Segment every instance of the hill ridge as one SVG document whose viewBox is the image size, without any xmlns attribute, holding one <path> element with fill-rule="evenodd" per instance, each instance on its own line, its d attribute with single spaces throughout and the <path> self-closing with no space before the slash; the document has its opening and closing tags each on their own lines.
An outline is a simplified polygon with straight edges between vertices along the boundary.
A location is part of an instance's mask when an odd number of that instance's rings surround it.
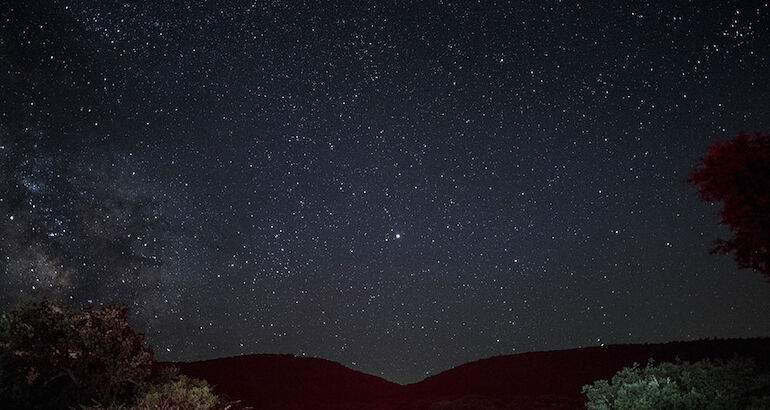
<svg viewBox="0 0 770 410">
<path fill-rule="evenodd" d="M 397 410 L 458 408 L 499 409 L 517 408 L 524 409 L 573 409 L 582 407 L 585 399 L 581 393 L 581 387 L 599 379 L 607 379 L 622 368 L 636 363 L 645 364 L 650 357 L 657 362 L 674 360 L 693 361 L 708 358 L 728 359 L 737 354 L 754 359 L 759 366 L 770 369 L 770 337 L 733 339 L 708 339 L 638 344 L 615 344 L 558 350 L 538 351 L 494 356 L 464 363 L 415 383 L 403 385 L 353 369 L 328 359 L 282 354 L 256 354 L 187 362 L 165 363 L 179 367 L 182 373 L 208 380 L 218 392 L 228 397 L 241 400 L 257 409 L 360 409 Z"/>
</svg>

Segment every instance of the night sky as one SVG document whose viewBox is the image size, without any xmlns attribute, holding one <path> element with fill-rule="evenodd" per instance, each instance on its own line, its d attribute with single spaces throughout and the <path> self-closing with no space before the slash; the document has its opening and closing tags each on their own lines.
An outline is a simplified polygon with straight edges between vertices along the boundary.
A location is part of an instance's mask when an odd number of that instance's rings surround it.
<svg viewBox="0 0 770 410">
<path fill-rule="evenodd" d="M 255 353 L 288 353 L 324 358 L 401 383 L 412 382 L 465 362 L 496 355 L 617 343 L 640 343 L 718 337 L 770 336 L 770 284 L 759 273 L 737 269 L 730 256 L 707 255 L 713 241 L 730 233 L 718 225 L 720 204 L 703 203 L 685 179 L 711 142 L 725 140 L 741 131 L 770 130 L 770 5 L 750 2 L 610 2 L 600 7 L 567 1 L 493 2 L 306 2 L 295 1 L 217 2 L 4 1 L 0 3 L 0 306 L 6 308 L 25 298 L 55 297 L 79 306 L 118 302 L 129 304 L 135 329 L 145 333 L 160 360 L 186 361 Z"/>
</svg>

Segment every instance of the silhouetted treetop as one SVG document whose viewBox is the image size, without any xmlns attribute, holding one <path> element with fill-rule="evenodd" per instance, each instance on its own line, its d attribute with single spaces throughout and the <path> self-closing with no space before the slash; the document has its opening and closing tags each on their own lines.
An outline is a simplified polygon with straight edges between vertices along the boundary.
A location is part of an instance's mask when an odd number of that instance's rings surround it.
<svg viewBox="0 0 770 410">
<path fill-rule="evenodd" d="M 722 223 L 729 226 L 734 236 L 728 240 L 718 239 L 710 253 L 731 253 L 740 268 L 753 268 L 770 278 L 770 134 L 750 136 L 742 132 L 729 141 L 716 143 L 710 146 L 700 165 L 693 170 L 687 181 L 698 186 L 701 198 L 705 201 L 720 201 L 724 204 L 720 214 Z"/>
</svg>

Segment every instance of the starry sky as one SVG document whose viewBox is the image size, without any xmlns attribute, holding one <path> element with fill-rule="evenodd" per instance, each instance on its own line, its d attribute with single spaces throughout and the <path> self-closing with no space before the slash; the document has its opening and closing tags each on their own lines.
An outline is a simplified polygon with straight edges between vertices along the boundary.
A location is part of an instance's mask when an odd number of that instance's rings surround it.
<svg viewBox="0 0 770 410">
<path fill-rule="evenodd" d="M 4 1 L 0 11 L 0 304 L 5 308 L 25 298 L 56 297 L 81 307 L 119 301 L 132 307 L 134 328 L 145 333 L 160 360 L 186 361 L 255 353 L 289 353 L 329 359 L 401 383 L 413 382 L 468 361 L 496 355 L 617 343 L 659 342 L 714 337 L 770 336 L 770 285 L 759 273 L 737 269 L 729 256 L 707 255 L 713 241 L 730 233 L 718 224 L 719 204 L 703 203 L 685 179 L 711 142 L 725 140 L 741 131 L 769 130 L 770 8 L 766 2 L 634 2 L 593 5 L 565 1 L 461 2 L 141 1 Z"/>
</svg>

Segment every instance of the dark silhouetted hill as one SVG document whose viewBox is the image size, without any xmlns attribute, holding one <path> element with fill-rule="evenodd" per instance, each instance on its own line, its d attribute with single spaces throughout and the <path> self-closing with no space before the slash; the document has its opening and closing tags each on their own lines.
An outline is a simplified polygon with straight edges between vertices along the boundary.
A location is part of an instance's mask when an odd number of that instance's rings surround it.
<svg viewBox="0 0 770 410">
<path fill-rule="evenodd" d="M 770 338 L 752 339 L 708 340 L 659 344 L 614 345 L 555 351 L 536 352 L 494 357 L 464 364 L 414 384 L 402 386 L 377 377 L 358 372 L 331 361 L 287 355 L 254 355 L 187 363 L 174 363 L 184 374 L 208 380 L 217 392 L 259 409 L 377 409 L 381 410 L 456 409 L 582 409 L 585 399 L 581 392 L 581 387 L 598 379 L 609 379 L 617 371 L 636 362 L 645 364 L 650 357 L 659 362 L 680 359 L 690 361 L 711 358 L 729 359 L 736 355 L 753 358 L 760 366 L 770 369 Z"/>
<path fill-rule="evenodd" d="M 193 377 L 204 379 L 214 386 L 216 392 L 259 409 L 365 409 L 371 403 L 378 402 L 397 394 L 401 386 L 378 377 L 349 369 L 338 363 L 323 359 L 298 357 L 291 355 L 262 354 L 233 357 L 187 363 L 173 363 L 183 373 Z"/>
</svg>

